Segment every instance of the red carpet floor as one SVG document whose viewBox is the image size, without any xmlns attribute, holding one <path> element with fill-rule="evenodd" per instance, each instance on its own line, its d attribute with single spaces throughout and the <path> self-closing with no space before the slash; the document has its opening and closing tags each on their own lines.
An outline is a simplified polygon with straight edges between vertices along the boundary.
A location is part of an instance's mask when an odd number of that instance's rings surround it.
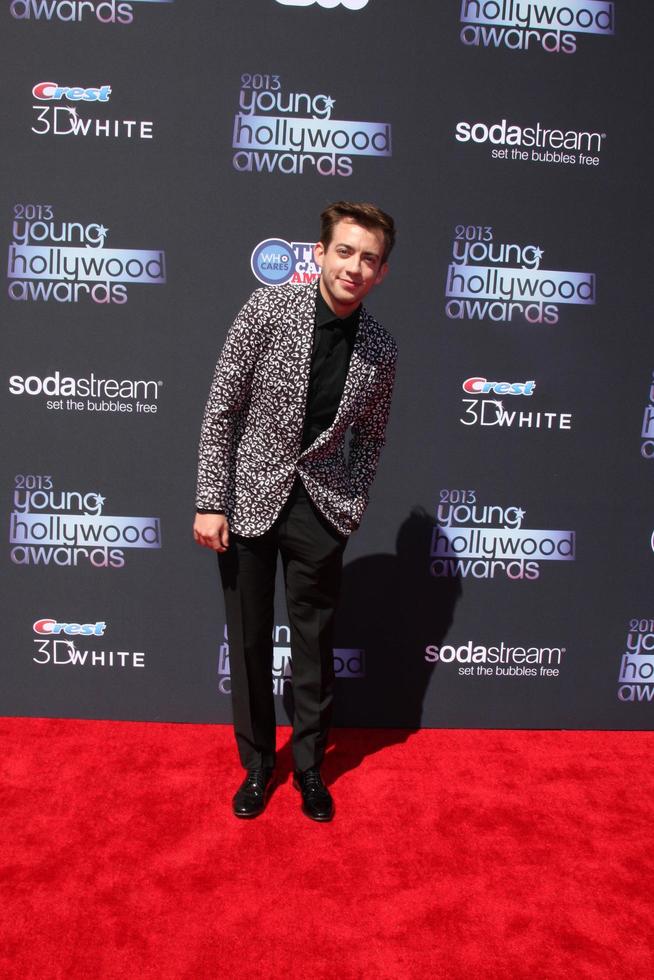
<svg viewBox="0 0 654 980">
<path fill-rule="evenodd" d="M 336 731 L 324 771 L 337 802 L 336 820 L 318 825 L 304 818 L 289 778 L 288 730 L 281 730 L 280 782 L 263 816 L 250 822 L 233 819 L 228 802 L 241 777 L 228 727 L 48 720 L 2 719 L 1 821 L 2 890 L 0 972 L 3 978 L 75 980 L 79 978 L 244 978 L 334 980 L 361 978 L 591 978 L 654 978 L 654 733 L 458 731 Z"/>
</svg>

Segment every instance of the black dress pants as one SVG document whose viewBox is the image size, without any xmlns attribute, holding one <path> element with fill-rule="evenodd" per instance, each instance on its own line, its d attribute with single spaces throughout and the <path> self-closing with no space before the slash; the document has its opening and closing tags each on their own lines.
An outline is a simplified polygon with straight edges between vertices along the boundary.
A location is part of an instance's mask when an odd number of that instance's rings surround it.
<svg viewBox="0 0 654 980">
<path fill-rule="evenodd" d="M 322 764 L 332 712 L 334 681 L 333 652 L 333 621 L 341 583 L 342 560 L 347 538 L 339 534 L 313 505 L 298 478 L 289 499 L 273 526 L 262 537 L 246 538 L 231 534 L 229 549 L 218 557 L 225 598 L 228 635 L 234 727 L 241 763 L 247 769 L 275 765 L 275 710 L 272 675 L 273 661 L 274 593 L 278 553 L 282 559 L 291 638 L 292 674 L 294 710 L 292 744 L 295 767 L 302 770 Z"/>
</svg>

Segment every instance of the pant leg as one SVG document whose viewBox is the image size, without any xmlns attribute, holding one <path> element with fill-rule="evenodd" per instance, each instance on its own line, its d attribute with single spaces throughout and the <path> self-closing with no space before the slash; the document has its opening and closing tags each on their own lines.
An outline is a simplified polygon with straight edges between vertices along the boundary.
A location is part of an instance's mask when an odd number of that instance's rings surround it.
<svg viewBox="0 0 654 980">
<path fill-rule="evenodd" d="M 283 562 L 291 638 L 294 713 L 293 724 L 293 754 L 296 767 L 302 770 L 322 764 L 331 719 L 334 687 L 333 644 L 333 628 L 342 575 L 342 559 L 347 539 L 338 533 L 315 508 L 304 492 L 294 495 L 279 524 L 279 547 Z"/>
<path fill-rule="evenodd" d="M 227 552 L 219 554 L 218 558 L 225 599 L 228 636 L 234 730 L 241 762 L 246 769 L 275 765 L 275 711 L 272 681 L 275 576 L 278 552 L 275 529 L 273 529 L 259 538 L 241 538 L 232 534 Z"/>
</svg>

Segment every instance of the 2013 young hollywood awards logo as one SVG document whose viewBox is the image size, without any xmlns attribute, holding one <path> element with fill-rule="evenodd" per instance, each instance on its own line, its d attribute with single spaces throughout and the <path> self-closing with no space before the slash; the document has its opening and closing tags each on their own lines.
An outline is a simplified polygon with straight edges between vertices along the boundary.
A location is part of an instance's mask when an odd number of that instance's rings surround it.
<svg viewBox="0 0 654 980">
<path fill-rule="evenodd" d="M 99 304 L 125 304 L 128 298 L 128 287 L 134 284 L 161 285 L 166 284 L 166 258 L 163 250 L 105 247 L 110 228 L 99 222 L 84 222 L 57 218 L 52 204 L 16 204 L 14 208 L 8 259 L 9 297 L 15 301 L 54 301 L 60 303 L 75 303 L 87 298 Z"/>
<path fill-rule="evenodd" d="M 630 619 L 625 646 L 625 650 L 621 657 L 618 681 L 618 700 L 625 702 L 654 702 L 654 619 Z"/>
<path fill-rule="evenodd" d="M 524 51 L 539 47 L 549 53 L 573 54 L 577 49 L 578 35 L 613 35 L 615 31 L 615 18 L 614 3 L 607 0 L 460 0 L 461 40 L 465 46 L 493 48 L 505 48 Z"/>
<path fill-rule="evenodd" d="M 441 665 L 452 665 L 461 677 L 525 677 L 550 679 L 559 677 L 566 648 L 558 646 L 544 646 L 510 645 L 502 641 L 494 645 L 481 644 L 471 640 L 461 644 L 428 645 L 425 649 L 424 658 L 426 662 Z"/>
<path fill-rule="evenodd" d="M 272 683 L 274 695 L 283 695 L 285 685 L 292 679 L 292 664 L 290 627 L 286 625 L 276 625 L 273 630 L 273 662 Z M 335 677 L 342 679 L 355 679 L 365 677 L 365 651 L 361 649 L 333 648 Z M 218 658 L 218 689 L 221 694 L 231 694 L 231 680 L 227 626 L 225 625 L 223 634 L 224 640 L 220 646 Z"/>
<path fill-rule="evenodd" d="M 282 285 L 288 283 L 313 283 L 320 277 L 320 268 L 314 260 L 314 242 L 288 242 L 280 238 L 269 238 L 258 243 L 252 251 L 250 261 L 252 272 L 259 281 L 266 285 Z"/>
<path fill-rule="evenodd" d="M 456 226 L 452 246 L 452 260 L 448 266 L 445 290 L 445 312 L 448 318 L 458 320 L 491 320 L 495 322 L 509 322 L 518 317 L 531 324 L 555 324 L 559 322 L 561 305 L 595 305 L 597 292 L 596 275 L 590 272 L 564 271 L 540 267 L 545 251 L 540 245 L 498 241 L 491 226 L 461 224 Z"/>
<path fill-rule="evenodd" d="M 160 519 L 155 517 L 117 516 L 104 514 L 105 497 L 97 491 L 57 490 L 52 475 L 25 474 L 15 476 L 10 520 L 11 561 L 19 565 L 47 565 L 65 567 L 123 568 L 126 563 L 126 552 L 131 549 L 160 549 L 162 545 Z"/>
<path fill-rule="evenodd" d="M 477 426 L 484 428 L 546 430 L 551 431 L 570 431 L 572 427 L 572 412 L 546 411 L 537 401 L 538 407 L 532 405 L 531 399 L 535 396 L 537 386 L 535 380 L 518 381 L 514 382 L 494 380 L 481 376 L 473 376 L 463 380 L 462 389 L 466 395 L 462 400 L 463 414 L 459 419 L 460 423 L 466 427 Z M 529 399 L 529 408 L 524 408 L 524 399 Z"/>
<path fill-rule="evenodd" d="M 654 371 L 649 385 L 648 397 L 648 401 L 645 405 L 641 430 L 641 455 L 646 459 L 654 459 Z"/>
<path fill-rule="evenodd" d="M 430 574 L 436 577 L 469 577 L 477 579 L 502 578 L 533 581 L 540 578 L 542 561 L 574 562 L 576 554 L 576 533 L 571 530 L 529 529 L 523 526 L 527 511 L 516 505 L 492 505 L 480 503 L 476 490 L 442 489 L 436 511 L 436 521 L 432 532 L 430 552 Z"/>
<path fill-rule="evenodd" d="M 14 374 L 9 377 L 9 394 L 13 396 L 26 396 L 30 399 L 37 398 L 48 411 L 88 412 L 117 414 L 130 413 L 143 416 L 156 414 L 158 410 L 158 401 L 163 385 L 162 380 L 101 377 L 92 372 L 85 376 L 79 377 L 67 375 L 57 369 L 46 375 L 26 374 Z"/>
<path fill-rule="evenodd" d="M 106 622 L 100 621 L 86 623 L 62 621 L 52 617 L 42 617 L 33 623 L 33 632 L 36 636 L 33 641 L 37 648 L 33 651 L 32 661 L 37 665 L 51 667 L 100 668 L 145 668 L 145 651 L 124 650 L 110 647 L 103 638 L 108 627 Z"/>
<path fill-rule="evenodd" d="M 32 96 L 37 102 L 31 106 L 35 115 L 31 131 L 40 136 L 66 136 L 99 138 L 153 139 L 153 121 L 116 118 L 104 112 L 100 115 L 96 115 L 97 108 L 104 109 L 114 96 L 112 85 L 105 83 L 97 86 L 63 85 L 50 81 L 41 81 L 32 87 Z M 94 113 L 88 116 L 84 109 L 88 109 Z"/>
<path fill-rule="evenodd" d="M 17 20 L 68 23 L 88 22 L 95 20 L 102 25 L 129 25 L 134 22 L 137 10 L 141 11 L 155 5 L 170 5 L 176 0 L 11 0 L 9 7 L 10 14 Z"/>
<path fill-rule="evenodd" d="M 572 165 L 593 168 L 599 167 L 601 155 L 607 136 L 606 132 L 557 128 L 544 125 L 539 121 L 534 124 L 524 126 L 503 118 L 486 121 L 459 121 L 455 126 L 454 139 L 458 144 L 490 146 L 491 159 L 521 162 L 535 162 L 558 165 Z"/>
<path fill-rule="evenodd" d="M 337 101 L 329 94 L 286 91 L 278 74 L 244 73 L 241 77 L 237 112 L 234 119 L 232 141 L 234 169 L 240 172 L 263 172 L 289 174 L 315 173 L 324 176 L 351 176 L 354 167 L 353 156 L 388 157 L 392 155 L 391 127 L 390 123 L 345 120 L 331 118 Z"/>
</svg>

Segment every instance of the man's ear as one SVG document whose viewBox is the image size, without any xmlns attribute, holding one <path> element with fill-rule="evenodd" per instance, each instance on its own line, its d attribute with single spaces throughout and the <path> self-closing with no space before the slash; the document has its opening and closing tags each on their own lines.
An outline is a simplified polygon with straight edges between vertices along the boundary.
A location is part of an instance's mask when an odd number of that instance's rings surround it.
<svg viewBox="0 0 654 980">
<path fill-rule="evenodd" d="M 317 265 L 321 267 L 324 255 L 326 250 L 322 242 L 319 242 L 314 245 L 314 257 Z"/>
<path fill-rule="evenodd" d="M 385 278 L 388 272 L 389 267 L 388 262 L 384 262 L 380 267 L 375 280 L 375 285 L 379 285 Z"/>
</svg>

